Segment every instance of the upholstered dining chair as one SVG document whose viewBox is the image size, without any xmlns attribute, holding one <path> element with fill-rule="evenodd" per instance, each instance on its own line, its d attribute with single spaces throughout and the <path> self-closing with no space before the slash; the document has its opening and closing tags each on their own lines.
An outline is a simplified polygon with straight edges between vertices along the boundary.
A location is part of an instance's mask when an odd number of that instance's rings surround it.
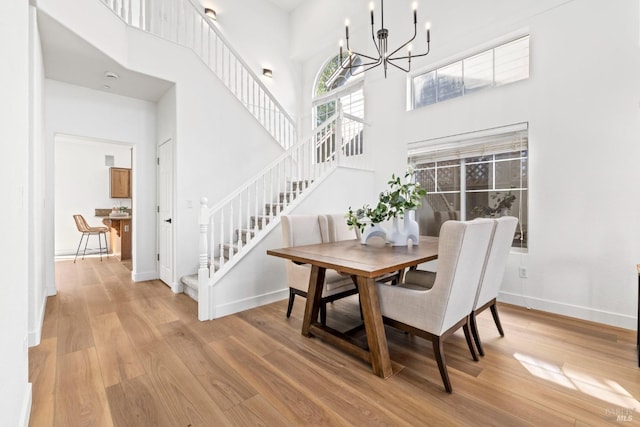
<svg viewBox="0 0 640 427">
<path fill-rule="evenodd" d="M 319 219 L 324 238 L 331 242 L 347 240 L 352 240 L 358 238 L 357 228 L 349 229 L 344 214 L 326 214 L 324 215 L 320 215 Z"/>
<path fill-rule="evenodd" d="M 434 354 L 445 389 L 449 393 L 453 392 L 448 374 L 444 353 L 444 341 L 458 329 L 463 328 L 468 347 L 474 360 L 478 360 L 471 338 L 469 319 L 475 300 L 495 222 L 487 219 L 461 222 L 457 221 L 447 221 L 441 226 L 438 248 L 438 271 L 435 275 L 433 285 L 429 288 L 407 282 L 394 286 L 377 283 L 381 310 L 384 322 L 389 325 L 432 341 Z"/>
<path fill-rule="evenodd" d="M 499 317 L 496 301 L 503 279 L 516 228 L 518 223 L 518 219 L 511 216 L 506 216 L 495 219 L 495 226 L 493 236 L 486 259 L 483 276 L 476 297 L 473 310 L 470 316 L 470 325 L 476 346 L 480 355 L 484 356 L 484 352 L 479 335 L 477 327 L 476 316 L 480 313 L 488 308 L 490 309 L 497 328 L 500 335 L 504 337 L 504 332 Z"/>
<path fill-rule="evenodd" d="M 83 216 L 79 214 L 73 215 L 76 226 L 78 230 L 81 234 L 81 238 L 75 255 L 74 262 L 75 263 L 83 240 L 86 235 L 85 245 L 82 258 L 83 260 L 85 255 L 89 238 L 89 236 L 94 235 L 98 235 L 100 252 L 100 259 L 102 262 L 102 245 L 101 236 L 104 236 L 105 246 L 105 254 L 109 255 L 108 254 L 108 248 L 106 234 L 109 231 L 107 227 L 93 227 L 89 226 Z"/>
<path fill-rule="evenodd" d="M 283 243 L 284 247 L 290 247 L 324 243 L 329 242 L 327 218 L 322 215 L 282 215 L 281 219 Z M 320 313 L 321 323 L 326 325 L 326 304 L 331 302 L 357 293 L 356 287 L 350 275 L 343 275 L 334 270 L 327 270 L 325 274 L 325 281 L 321 298 Z M 307 294 L 311 269 L 309 265 L 299 265 L 287 259 L 286 263 L 289 298 L 286 316 L 290 317 L 296 295 L 306 298 Z"/>
</svg>

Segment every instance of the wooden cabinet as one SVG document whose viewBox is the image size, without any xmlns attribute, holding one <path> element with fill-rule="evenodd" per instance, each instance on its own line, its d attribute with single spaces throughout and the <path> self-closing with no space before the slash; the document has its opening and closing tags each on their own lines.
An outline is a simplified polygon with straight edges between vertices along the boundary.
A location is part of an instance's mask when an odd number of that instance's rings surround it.
<svg viewBox="0 0 640 427">
<path fill-rule="evenodd" d="M 131 217 L 119 219 L 115 218 L 106 218 L 103 220 L 103 224 L 110 228 L 110 253 L 112 253 L 121 260 L 127 260 L 131 259 L 131 246 L 132 230 Z"/>
<path fill-rule="evenodd" d="M 120 198 L 131 199 L 131 169 L 127 168 L 110 167 L 110 198 Z"/>
</svg>

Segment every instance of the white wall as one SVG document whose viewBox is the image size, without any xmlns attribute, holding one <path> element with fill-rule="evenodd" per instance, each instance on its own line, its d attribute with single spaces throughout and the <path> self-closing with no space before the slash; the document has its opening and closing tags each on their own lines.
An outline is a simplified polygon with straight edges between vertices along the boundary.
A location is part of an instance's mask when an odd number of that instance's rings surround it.
<svg viewBox="0 0 640 427">
<path fill-rule="evenodd" d="M 217 283 L 211 293 L 212 304 L 215 308 L 215 316 L 220 317 L 288 297 L 288 288 L 286 278 L 285 260 L 267 255 L 265 250 L 282 247 L 281 227 L 279 221 L 275 228 L 246 256 Z M 373 188 L 373 172 L 344 168 L 338 168 L 322 179 L 317 188 L 310 192 L 302 195 L 299 204 L 287 214 L 347 213 L 349 205 L 360 206 L 375 199 L 377 193 Z M 346 181 L 349 185 L 345 186 Z"/>
<path fill-rule="evenodd" d="M 413 65 L 424 70 L 448 59 L 452 60 L 517 30 L 529 30 L 531 37 L 531 76 L 529 80 L 463 97 L 406 113 L 406 75 L 393 71 L 385 81 L 380 69 L 367 72 L 365 87 L 368 120 L 373 125 L 365 131 L 368 144 L 373 144 L 376 157 L 376 186 L 382 189 L 389 175 L 404 168 L 408 142 L 528 121 L 530 128 L 529 251 L 524 255 L 513 253 L 502 290 L 501 298 L 512 303 L 635 329 L 636 280 L 635 265 L 640 259 L 640 244 L 633 236 L 640 234 L 640 223 L 634 220 L 640 208 L 640 200 L 633 197 L 640 174 L 635 162 L 640 154 L 639 81 L 639 13 L 637 1 L 618 2 L 613 6 L 596 0 L 499 2 L 494 0 L 468 1 L 452 4 L 421 3 L 420 10 L 428 6 L 432 23 L 432 54 Z M 334 50 L 320 50 L 303 65 L 303 82 L 309 93 L 319 66 Z M 315 34 L 301 28 L 292 35 L 302 44 Z M 516 274 L 518 265 L 528 266 L 529 278 L 521 281 Z M 302 7 L 294 13 L 295 22 L 308 22 Z M 388 27 L 391 31 L 403 25 L 390 18 Z M 333 17 L 343 24 L 344 17 Z M 336 39 L 343 36 L 341 27 Z M 360 32 L 369 30 L 363 25 Z"/>
<path fill-rule="evenodd" d="M 175 140 L 175 208 L 174 223 L 175 261 L 174 281 L 197 270 L 198 225 L 197 216 L 200 197 L 206 196 L 212 206 L 282 153 L 282 149 L 192 51 L 135 29 L 128 28 L 99 2 L 83 2 L 79 4 L 70 0 L 45 0 L 39 3 L 39 8 L 131 70 L 176 82 L 175 94 L 172 99 L 164 97 L 159 101 L 163 118 L 157 129 L 156 145 L 164 141 L 159 137 L 170 134 Z M 139 165 L 137 159 L 147 161 L 155 168 L 155 153 L 145 157 L 138 150 L 134 155 L 134 181 Z M 155 209 L 155 189 L 142 194 L 150 199 L 146 207 Z M 155 219 L 145 224 L 155 236 Z M 134 211 L 140 212 L 136 200 L 140 200 L 134 187 Z M 94 123 L 89 121 L 86 131 L 90 131 Z M 102 137 L 122 141 L 122 138 Z M 93 110 L 97 115 L 102 111 Z M 134 215 L 134 231 L 136 226 Z"/>
<path fill-rule="evenodd" d="M 55 196 L 55 255 L 66 255 L 75 254 L 80 240 L 80 236 L 72 216 L 80 213 L 91 226 L 102 226 L 101 218 L 95 218 L 95 209 L 111 209 L 114 205 L 131 207 L 131 199 L 110 199 L 110 166 L 105 165 L 105 156 L 114 156 L 114 167 L 131 168 L 132 147 L 127 145 L 94 141 L 88 138 L 71 138 L 60 135 L 55 138 L 55 164 L 54 168 Z M 91 237 L 88 248 L 98 249 L 98 237 Z"/>
<path fill-rule="evenodd" d="M 28 258 L 29 292 L 29 346 L 39 345 L 41 328 L 44 317 L 47 296 L 54 293 L 48 293 L 48 285 L 54 286 L 47 281 L 45 261 L 48 248 L 43 240 L 45 200 L 45 149 L 42 136 L 44 130 L 43 107 L 44 67 L 35 9 L 30 8 L 30 75 L 29 112 L 30 116 L 29 155 L 29 188 L 28 193 L 29 205 L 28 209 L 29 215 Z"/>
<path fill-rule="evenodd" d="M 0 2 L 0 49 L 5 60 L 0 68 L 0 92 L 3 100 L 0 104 L 0 115 L 2 122 L 0 129 L 0 145 L 3 161 L 0 170 L 0 179 L 3 184 L 0 191 L 5 208 L 0 210 L 0 219 L 5 226 L 3 233 L 3 243 L 0 247 L 0 258 L 4 286 L 0 286 L 0 340 L 2 347 L 0 354 L 0 425 L 13 426 L 27 426 L 31 402 L 31 389 L 28 378 L 27 336 L 28 332 L 28 240 L 29 230 L 28 226 L 29 182 L 28 174 L 30 125 L 29 113 L 29 7 L 27 2 Z"/>
<path fill-rule="evenodd" d="M 294 119 L 299 109 L 299 102 L 300 72 L 299 63 L 291 59 L 289 48 L 291 41 L 289 18 L 289 14 L 275 6 L 271 2 L 263 0 L 198 0 L 204 6 L 216 10 L 217 14 L 216 26 L 254 72 L 274 95 L 277 100 Z M 273 78 L 262 77 L 262 68 L 268 68 L 273 70 Z"/>
<path fill-rule="evenodd" d="M 155 212 L 155 172 L 156 122 L 155 113 L 156 107 L 154 103 L 101 92 L 51 80 L 45 80 L 45 121 L 46 125 L 45 140 L 51 152 L 47 157 L 48 176 L 54 178 L 54 141 L 57 135 L 70 135 L 102 140 L 114 141 L 132 146 L 134 150 L 133 177 L 133 231 L 132 242 L 133 277 L 156 277 Z M 54 190 L 52 186 L 48 193 L 47 216 L 54 217 Z M 100 190 L 102 182 L 95 182 L 96 191 L 108 192 L 108 188 Z M 49 255 L 53 257 L 53 249 Z"/>
</svg>

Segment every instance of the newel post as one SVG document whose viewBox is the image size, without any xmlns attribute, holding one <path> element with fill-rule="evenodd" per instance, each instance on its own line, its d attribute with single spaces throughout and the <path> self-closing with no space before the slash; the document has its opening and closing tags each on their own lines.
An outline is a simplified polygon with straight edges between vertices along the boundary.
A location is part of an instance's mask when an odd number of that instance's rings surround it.
<svg viewBox="0 0 640 427">
<path fill-rule="evenodd" d="M 208 256 L 208 245 L 207 241 L 209 218 L 208 205 L 207 207 L 208 200 L 205 196 L 200 201 L 199 224 L 199 257 L 198 280 L 198 319 L 201 321 L 208 320 L 212 317 L 210 308 L 211 304 L 210 295 Z"/>
</svg>

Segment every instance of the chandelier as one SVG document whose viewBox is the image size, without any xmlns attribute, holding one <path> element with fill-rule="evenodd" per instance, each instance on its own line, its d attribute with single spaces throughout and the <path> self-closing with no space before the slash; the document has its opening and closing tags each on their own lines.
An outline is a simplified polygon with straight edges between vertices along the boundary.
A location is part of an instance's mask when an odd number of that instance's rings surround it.
<svg viewBox="0 0 640 427">
<path fill-rule="evenodd" d="M 430 39 L 430 24 L 427 22 L 425 26 L 426 32 L 427 52 L 420 54 L 412 54 L 412 47 L 411 42 L 417 37 L 417 3 L 413 2 L 413 14 L 414 34 L 412 38 L 390 53 L 388 53 L 388 44 L 389 30 L 384 27 L 384 0 L 381 0 L 381 28 L 374 33 L 374 3 L 370 2 L 371 33 L 372 39 L 378 55 L 377 58 L 353 51 L 350 47 L 349 42 L 349 20 L 345 22 L 346 45 L 348 57 L 343 60 L 343 43 L 341 39 L 340 44 L 340 60 L 341 68 L 350 71 L 352 75 L 357 75 L 383 64 L 385 79 L 387 75 L 388 64 L 405 72 L 409 72 L 411 68 L 411 59 L 425 56 L 429 53 Z M 402 56 L 395 56 L 406 47 L 408 52 Z M 364 58 L 370 62 L 364 62 L 356 61 L 357 57 Z M 406 68 L 395 62 L 400 60 L 402 64 L 406 64 Z"/>
</svg>

